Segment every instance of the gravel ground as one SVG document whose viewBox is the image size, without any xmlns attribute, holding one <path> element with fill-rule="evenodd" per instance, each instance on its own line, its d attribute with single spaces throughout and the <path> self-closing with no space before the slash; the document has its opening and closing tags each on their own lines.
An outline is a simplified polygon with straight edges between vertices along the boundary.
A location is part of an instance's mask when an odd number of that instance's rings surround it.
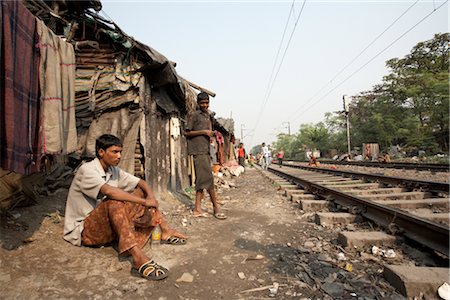
<svg viewBox="0 0 450 300">
<path fill-rule="evenodd" d="M 148 254 L 152 253 L 156 261 L 170 269 L 171 275 L 161 282 L 151 282 L 137 276 L 132 272 L 129 258 L 118 257 L 114 247 L 90 248 L 73 246 L 62 239 L 64 206 L 67 190 L 61 189 L 51 196 L 41 197 L 37 205 L 16 209 L 7 216 L 3 215 L 0 230 L 0 283 L 2 287 L 1 299 L 130 299 L 134 298 L 163 300 L 178 299 L 264 299 L 272 297 L 278 299 L 404 299 L 386 282 L 381 274 L 385 263 L 399 264 L 403 263 L 434 265 L 431 259 L 401 243 L 391 249 L 397 254 L 393 259 L 374 255 L 370 249 L 342 249 L 335 240 L 341 229 L 356 230 L 354 225 L 326 227 L 320 226 L 312 222 L 314 215 L 300 211 L 297 204 L 291 202 L 257 169 L 248 169 L 241 177 L 224 178 L 236 187 L 219 189 L 220 199 L 224 202 L 223 210 L 229 217 L 225 220 L 218 220 L 211 216 L 211 207 L 205 200 L 204 209 L 209 217 L 195 219 L 192 215 L 192 201 L 186 197 L 161 197 L 161 206 L 170 223 L 190 237 L 186 246 L 174 246 L 162 244 L 147 245 L 144 249 Z M 361 228 L 370 228 L 370 224 L 365 223 Z"/>
</svg>

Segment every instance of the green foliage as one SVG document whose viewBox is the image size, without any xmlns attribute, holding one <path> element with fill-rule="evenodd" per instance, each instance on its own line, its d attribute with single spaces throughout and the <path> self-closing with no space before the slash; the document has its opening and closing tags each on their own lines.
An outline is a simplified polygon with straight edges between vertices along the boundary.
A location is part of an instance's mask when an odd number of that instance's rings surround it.
<svg viewBox="0 0 450 300">
<path fill-rule="evenodd" d="M 395 58 L 385 62 L 390 71 L 383 79 L 382 83 L 375 85 L 372 90 L 363 92 L 353 97 L 350 106 L 349 118 L 351 126 L 351 145 L 360 147 L 364 143 L 378 143 L 383 150 L 391 145 L 397 145 L 424 150 L 429 154 L 440 152 L 449 153 L 449 56 L 450 33 L 435 34 L 433 39 L 418 43 L 405 58 Z M 281 146 L 285 152 L 286 158 L 294 158 L 300 156 L 307 149 L 319 149 L 324 153 L 331 149 L 336 149 L 341 152 L 345 152 L 347 147 L 345 114 L 339 112 L 326 114 L 324 123 L 310 124 L 301 125 L 298 133 L 290 136 L 280 135 L 276 144 L 277 148 Z"/>
</svg>

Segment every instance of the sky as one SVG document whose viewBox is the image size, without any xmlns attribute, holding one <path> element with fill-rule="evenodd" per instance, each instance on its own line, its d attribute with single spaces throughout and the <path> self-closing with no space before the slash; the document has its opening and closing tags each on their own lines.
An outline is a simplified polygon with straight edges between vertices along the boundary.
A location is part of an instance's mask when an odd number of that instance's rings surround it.
<svg viewBox="0 0 450 300">
<path fill-rule="evenodd" d="M 437 33 L 449 32 L 449 11 L 448 0 L 346 1 L 215 1 L 121 1 L 103 0 L 101 16 L 111 19 L 128 35 L 160 52 L 170 60 L 177 63 L 176 70 L 180 76 L 215 93 L 215 97 L 210 99 L 210 109 L 216 112 L 216 117 L 233 118 L 235 123 L 235 137 L 243 138 L 244 146 L 248 149 L 263 142 L 271 145 L 280 133 L 297 133 L 301 124 L 313 124 L 324 121 L 325 113 L 343 111 L 343 96 L 350 98 L 382 82 L 383 77 L 390 73 L 384 62 L 393 58 L 404 58 L 418 42 L 429 40 Z"/>
</svg>

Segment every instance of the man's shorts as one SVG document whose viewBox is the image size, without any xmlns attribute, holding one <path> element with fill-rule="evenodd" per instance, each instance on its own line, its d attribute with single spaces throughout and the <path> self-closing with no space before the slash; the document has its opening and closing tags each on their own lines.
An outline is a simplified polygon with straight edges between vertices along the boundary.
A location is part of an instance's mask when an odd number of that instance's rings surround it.
<svg viewBox="0 0 450 300">
<path fill-rule="evenodd" d="M 214 188 L 214 180 L 212 172 L 211 160 L 209 154 L 200 154 L 192 156 L 194 157 L 195 176 L 196 174 L 195 187 L 196 190 L 201 190 L 205 189 L 209 190 Z"/>
</svg>

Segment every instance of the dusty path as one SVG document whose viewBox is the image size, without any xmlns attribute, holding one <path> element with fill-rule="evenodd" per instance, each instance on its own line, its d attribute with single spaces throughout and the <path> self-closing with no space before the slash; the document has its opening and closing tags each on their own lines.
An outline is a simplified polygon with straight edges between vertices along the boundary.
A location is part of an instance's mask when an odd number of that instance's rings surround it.
<svg viewBox="0 0 450 300">
<path fill-rule="evenodd" d="M 0 267 L 1 299 L 130 299 L 138 297 L 145 299 L 264 299 L 270 296 L 270 289 L 240 293 L 246 290 L 271 286 L 276 282 L 280 285 L 279 290 L 271 295 L 278 299 L 402 299 L 378 274 L 381 264 L 371 261 L 365 264 L 362 260 L 355 259 L 353 272 L 344 271 L 335 257 L 341 249 L 334 242 L 337 233 L 331 229 L 322 228 L 308 221 L 311 217 L 304 214 L 282 196 L 272 184 L 255 169 L 248 169 L 242 176 L 233 179 L 236 188 L 221 190 L 220 197 L 225 203 L 222 210 L 228 215 L 228 220 L 218 220 L 210 215 L 206 218 L 194 218 L 186 206 L 174 203 L 165 207 L 168 218 L 177 228 L 191 236 L 186 246 L 175 246 L 162 244 L 145 247 L 147 252 L 153 251 L 155 260 L 170 269 L 171 275 L 162 282 L 149 282 L 131 273 L 130 262 L 126 259 L 119 259 L 113 247 L 97 248 L 78 248 L 63 241 L 61 237 L 63 225 L 55 210 L 63 211 L 66 191 L 62 191 L 53 197 L 42 199 L 47 204 L 30 207 L 16 212 L 21 214 L 14 220 L 2 220 L 1 232 Z M 194 280 L 190 282 L 176 281 L 185 273 Z M 204 210 L 211 211 L 205 201 Z M 258 254 L 262 259 L 252 261 Z"/>
</svg>

